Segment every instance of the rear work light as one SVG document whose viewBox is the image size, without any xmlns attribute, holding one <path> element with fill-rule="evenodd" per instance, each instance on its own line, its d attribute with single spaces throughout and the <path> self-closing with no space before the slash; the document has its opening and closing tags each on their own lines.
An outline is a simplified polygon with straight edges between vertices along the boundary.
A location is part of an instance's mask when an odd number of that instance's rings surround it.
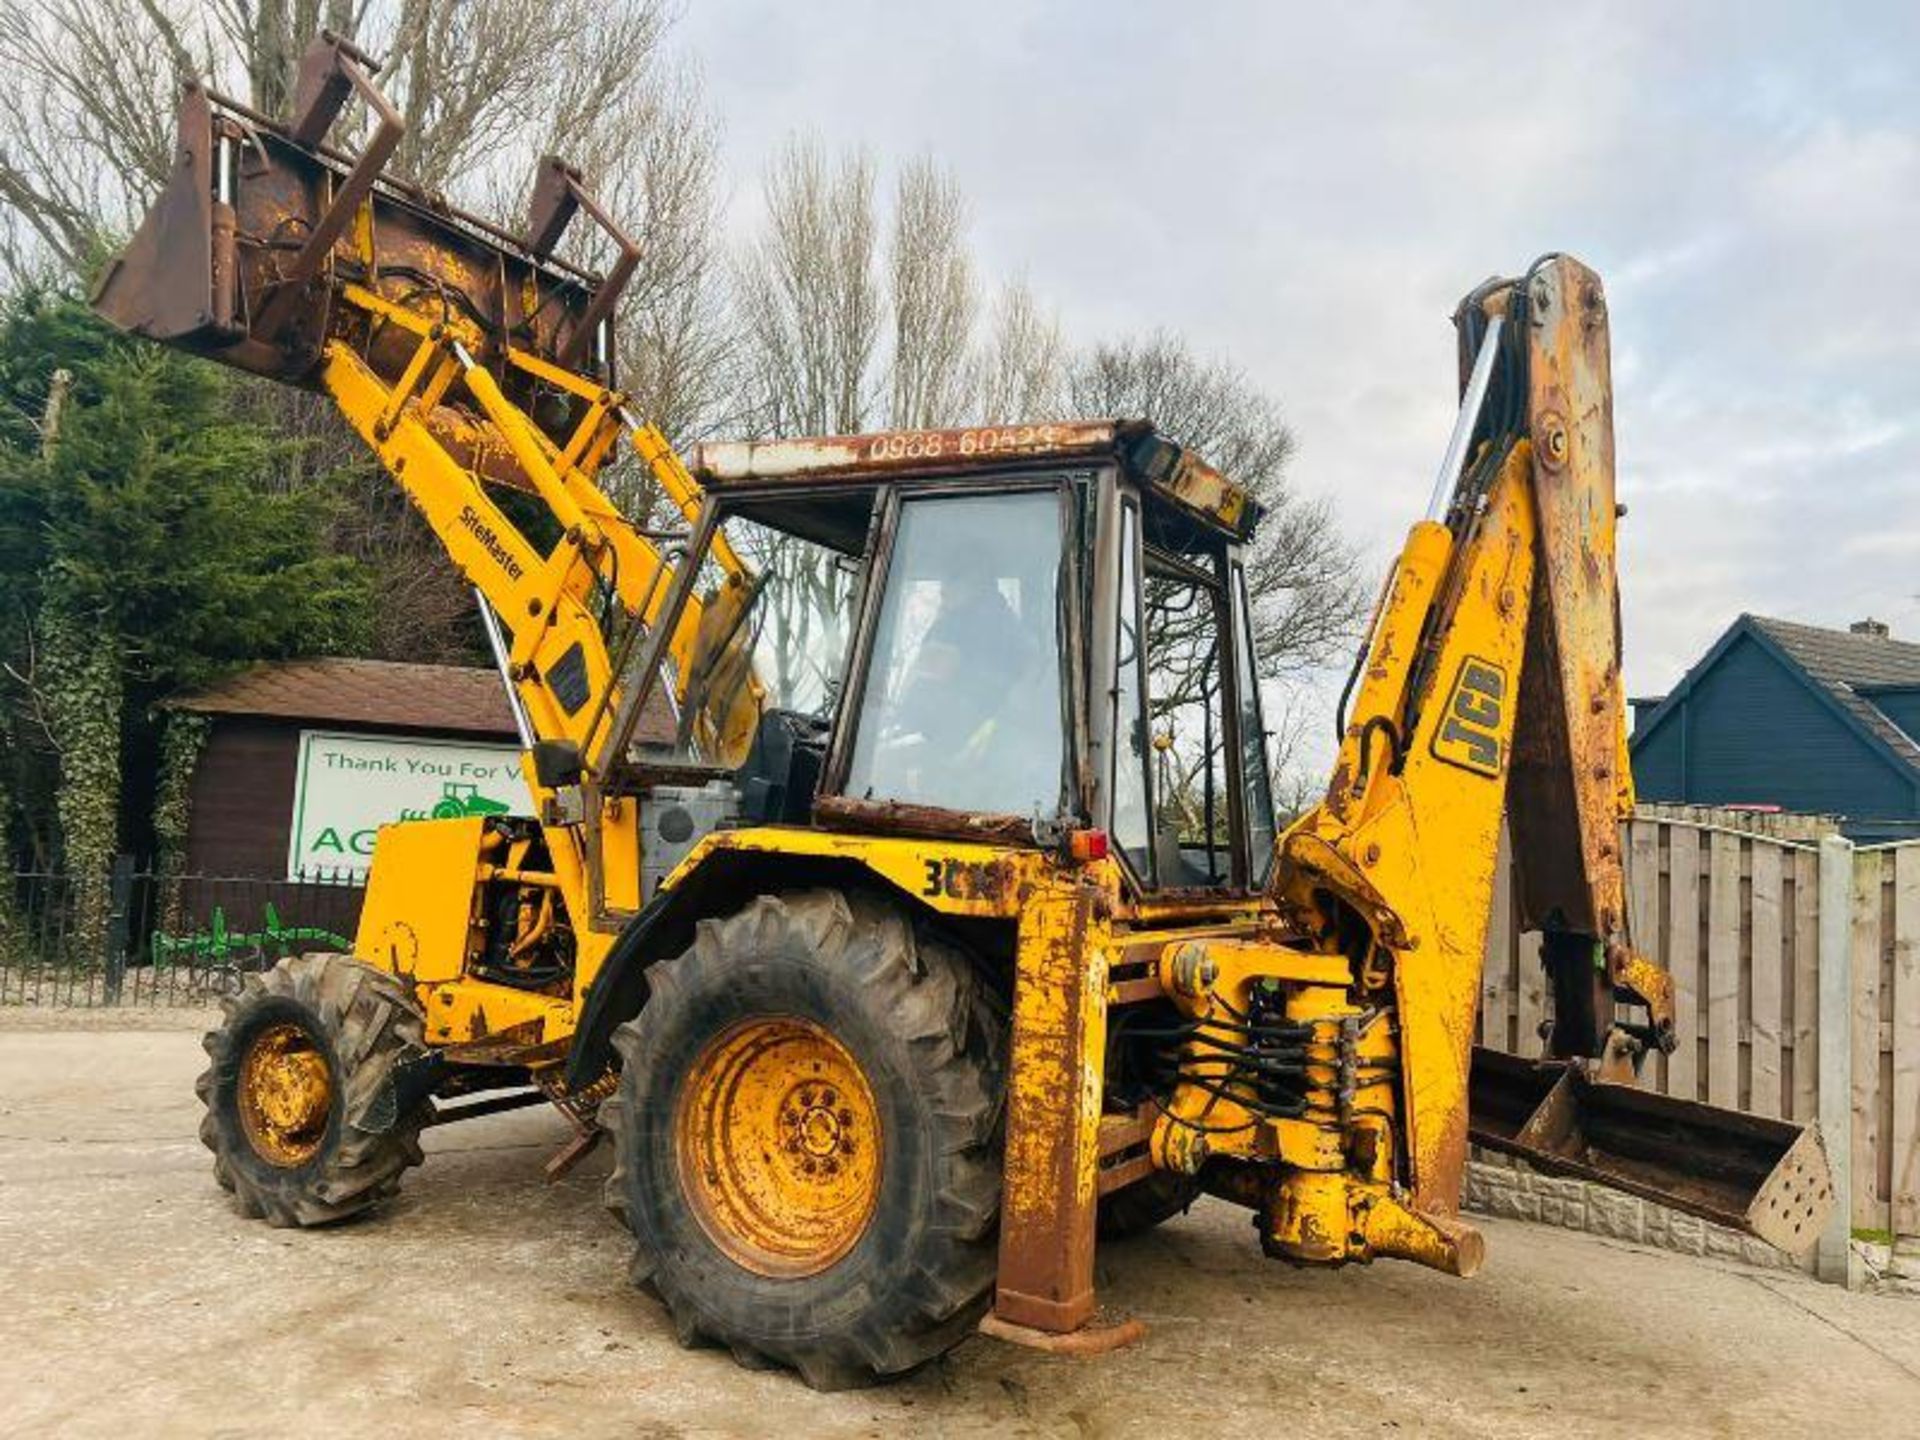
<svg viewBox="0 0 1920 1440">
<path fill-rule="evenodd" d="M 1106 859 L 1109 853 L 1109 838 L 1106 831 L 1099 829 L 1083 829 L 1070 832 L 1068 838 L 1068 853 L 1073 861 L 1083 863 Z"/>
</svg>

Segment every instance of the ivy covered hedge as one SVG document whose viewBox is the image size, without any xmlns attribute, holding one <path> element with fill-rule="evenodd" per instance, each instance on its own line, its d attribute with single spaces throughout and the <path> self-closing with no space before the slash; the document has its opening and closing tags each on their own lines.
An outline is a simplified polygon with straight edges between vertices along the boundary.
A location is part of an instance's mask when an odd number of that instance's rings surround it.
<svg viewBox="0 0 1920 1440">
<path fill-rule="evenodd" d="M 299 444 L 273 432 L 257 383 L 111 332 L 72 294 L 29 288 L 0 300 L 0 665 L 0 833 L 10 863 L 97 873 L 122 849 L 150 857 L 185 840 L 187 782 L 199 743 L 190 718 L 160 708 L 163 701 L 253 660 L 358 652 L 371 628 L 372 586 L 364 568 L 329 547 L 336 501 L 326 479 L 300 479 Z"/>
</svg>

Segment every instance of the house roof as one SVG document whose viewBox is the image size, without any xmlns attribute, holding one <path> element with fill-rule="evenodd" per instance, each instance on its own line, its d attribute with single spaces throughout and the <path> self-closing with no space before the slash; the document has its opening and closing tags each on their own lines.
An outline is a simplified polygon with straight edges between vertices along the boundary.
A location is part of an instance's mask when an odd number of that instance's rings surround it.
<svg viewBox="0 0 1920 1440">
<path fill-rule="evenodd" d="M 1920 645 L 1883 635 L 1831 630 L 1797 623 L 1755 616 L 1747 618 L 1833 696 L 1843 708 L 1909 764 L 1920 769 L 1920 746 L 1868 698 L 1866 692 L 1878 688 L 1920 686 Z"/>
<path fill-rule="evenodd" d="M 1872 693 L 1920 686 L 1920 645 L 1885 635 L 1836 630 L 1743 613 L 1637 728 L 1629 743 L 1636 751 L 1671 715 L 1676 714 L 1698 681 L 1711 670 L 1730 647 L 1743 637 L 1752 637 L 1866 741 L 1920 780 L 1920 744 L 1871 701 Z"/>
<path fill-rule="evenodd" d="M 263 662 L 200 691 L 171 701 L 172 707 L 198 713 L 256 716 L 342 725 L 468 734 L 511 740 L 518 736 L 498 672 L 490 669 L 341 658 L 326 658 L 287 662 Z"/>
</svg>

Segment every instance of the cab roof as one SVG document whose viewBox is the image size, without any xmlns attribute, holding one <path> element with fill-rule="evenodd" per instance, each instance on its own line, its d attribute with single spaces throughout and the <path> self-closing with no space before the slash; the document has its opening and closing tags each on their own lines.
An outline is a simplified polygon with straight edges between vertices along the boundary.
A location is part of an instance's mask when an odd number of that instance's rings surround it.
<svg viewBox="0 0 1920 1440">
<path fill-rule="evenodd" d="M 1243 542 L 1251 536 L 1262 510 L 1256 499 L 1190 451 L 1159 434 L 1148 420 L 1107 419 L 927 430 L 902 430 L 853 435 L 742 442 L 708 442 L 693 447 L 691 470 L 705 489 L 720 494 L 792 483 L 837 482 L 868 483 L 903 475 L 954 477 L 979 472 L 983 477 L 1035 464 L 1118 460 L 1149 493 L 1213 529 Z"/>
</svg>

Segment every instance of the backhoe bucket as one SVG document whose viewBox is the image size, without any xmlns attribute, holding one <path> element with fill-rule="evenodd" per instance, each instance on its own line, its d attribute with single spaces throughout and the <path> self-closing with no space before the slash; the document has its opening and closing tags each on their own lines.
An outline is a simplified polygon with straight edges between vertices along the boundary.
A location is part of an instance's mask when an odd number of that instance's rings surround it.
<svg viewBox="0 0 1920 1440">
<path fill-rule="evenodd" d="M 1665 1096 L 1631 1085 L 1593 1080 L 1578 1062 L 1536 1062 L 1476 1047 L 1472 1072 L 1470 1138 L 1476 1144 L 1518 1157 L 1541 1172 L 1592 1181 L 1752 1235 L 1796 1256 L 1812 1247 L 1835 1201 L 1824 1148 L 1817 1128 Z"/>
</svg>

